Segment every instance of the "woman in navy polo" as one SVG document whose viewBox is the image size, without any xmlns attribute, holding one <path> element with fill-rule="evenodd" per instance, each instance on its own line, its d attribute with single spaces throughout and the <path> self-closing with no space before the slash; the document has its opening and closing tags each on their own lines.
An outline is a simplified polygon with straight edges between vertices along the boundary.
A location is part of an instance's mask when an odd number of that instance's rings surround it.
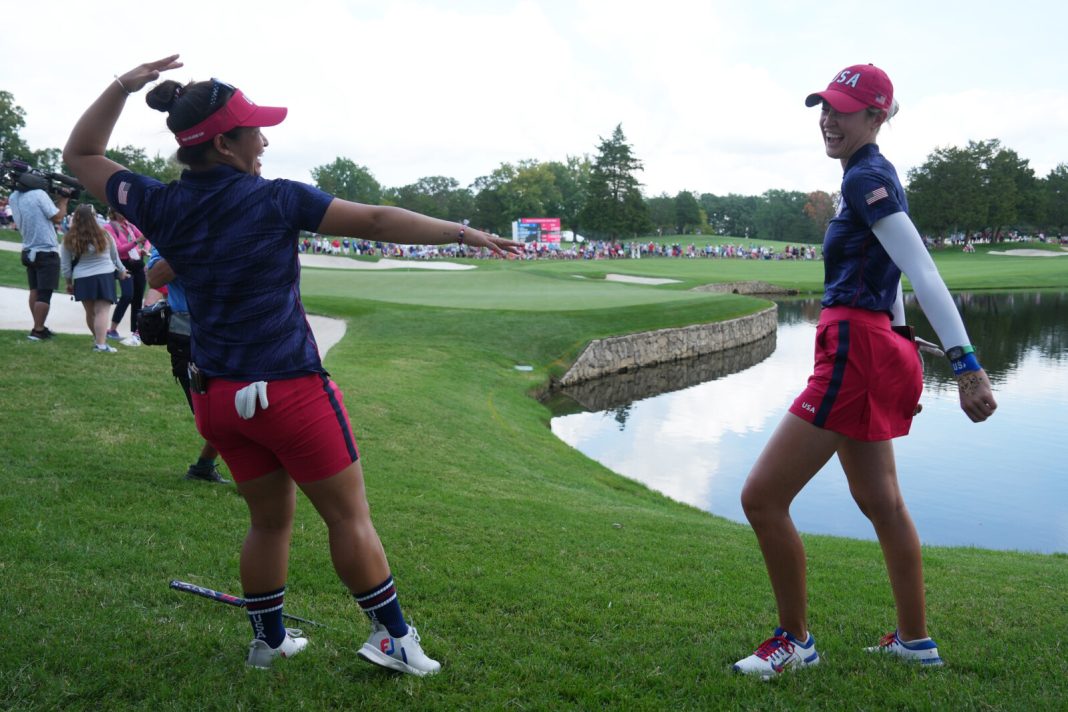
<svg viewBox="0 0 1068 712">
<path fill-rule="evenodd" d="M 257 106 L 240 90 L 216 80 L 191 83 L 160 82 L 145 97 L 150 107 L 168 113 L 167 125 L 179 143 L 178 160 L 187 167 L 178 181 L 168 185 L 132 172 L 105 157 L 107 142 L 128 97 L 181 63 L 176 55 L 142 65 L 116 78 L 77 122 L 64 151 L 64 160 L 89 191 L 153 236 L 156 247 L 182 281 L 191 317 L 192 385 L 197 428 L 224 458 L 250 511 L 250 527 L 241 552 L 240 572 L 253 635 L 246 664 L 260 668 L 300 652 L 308 642 L 299 630 L 284 628 L 282 614 L 296 488 L 311 500 L 328 527 L 332 560 L 338 574 L 372 622 L 372 633 L 356 654 L 372 663 L 415 675 L 435 674 L 441 666 L 423 652 L 417 632 L 404 619 L 385 553 L 370 518 L 359 456 L 340 391 L 324 370 L 299 295 L 298 235 L 301 230 L 390 242 L 468 245 L 518 255 L 518 244 L 457 224 L 395 208 L 363 205 L 341 200 L 303 183 L 260 177 L 260 157 L 269 143 L 260 129 L 282 123 L 286 108 Z"/>
<path fill-rule="evenodd" d="M 844 171 L 839 212 L 831 221 L 824 239 L 825 289 L 817 334 L 814 372 L 755 463 L 742 491 L 742 505 L 761 547 L 778 608 L 778 626 L 771 637 L 733 666 L 736 671 L 767 677 L 820 662 L 814 638 L 808 630 L 805 551 L 788 512 L 794 497 L 834 454 L 838 456 L 857 505 L 872 522 L 884 554 L 897 610 L 896 629 L 867 651 L 888 653 L 929 666 L 942 664 L 935 642 L 928 637 L 920 543 L 898 485 L 891 439 L 908 433 L 922 390 L 922 369 L 915 342 L 890 327 L 904 325 L 900 274 L 906 273 L 925 313 L 945 347 L 958 381 L 961 407 L 974 423 L 987 419 L 997 409 L 987 376 L 979 365 L 959 313 L 907 212 L 905 193 L 892 166 L 881 154 L 875 140 L 882 125 L 898 111 L 889 77 L 871 64 L 852 66 L 836 74 L 825 90 L 806 97 L 806 106 L 821 106 L 819 124 L 826 155 L 840 161 Z"/>
</svg>

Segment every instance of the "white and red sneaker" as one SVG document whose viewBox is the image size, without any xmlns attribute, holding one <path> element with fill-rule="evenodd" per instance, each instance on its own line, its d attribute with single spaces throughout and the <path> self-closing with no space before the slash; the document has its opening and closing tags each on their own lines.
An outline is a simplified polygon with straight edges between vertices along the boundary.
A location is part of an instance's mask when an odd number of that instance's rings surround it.
<svg viewBox="0 0 1068 712">
<path fill-rule="evenodd" d="M 772 637 L 764 641 L 753 654 L 733 664 L 734 671 L 746 674 L 757 675 L 765 679 L 776 676 L 788 669 L 817 665 L 820 661 L 819 655 L 816 649 L 814 636 L 809 633 L 806 641 L 802 643 L 781 628 L 776 628 Z"/>
<path fill-rule="evenodd" d="M 909 641 L 904 641 L 900 638 L 896 630 L 882 638 L 877 646 L 864 648 L 867 653 L 884 653 L 894 655 L 904 660 L 927 666 L 940 666 L 944 664 L 939 654 L 936 643 L 930 637 Z"/>
<path fill-rule="evenodd" d="M 428 657 L 421 648 L 420 639 L 415 628 L 410 626 L 407 634 L 402 637 L 392 637 L 384 625 L 374 622 L 371 636 L 362 646 L 357 654 L 366 661 L 394 670 L 418 676 L 422 676 L 437 673 L 441 668 L 440 663 Z"/>
</svg>

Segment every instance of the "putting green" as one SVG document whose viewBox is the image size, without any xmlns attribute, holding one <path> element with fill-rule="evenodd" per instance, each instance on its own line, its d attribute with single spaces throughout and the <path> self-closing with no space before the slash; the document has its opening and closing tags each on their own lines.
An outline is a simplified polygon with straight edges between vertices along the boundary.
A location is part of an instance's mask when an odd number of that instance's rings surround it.
<svg viewBox="0 0 1068 712">
<path fill-rule="evenodd" d="M 418 270 L 379 272 L 306 269 L 302 271 L 302 293 L 305 297 L 340 296 L 396 303 L 426 305 L 442 307 L 526 311 L 572 311 L 712 299 L 714 295 L 587 278 L 572 274 L 527 270 L 520 266 L 502 265 L 477 270 L 440 272 Z"/>
</svg>

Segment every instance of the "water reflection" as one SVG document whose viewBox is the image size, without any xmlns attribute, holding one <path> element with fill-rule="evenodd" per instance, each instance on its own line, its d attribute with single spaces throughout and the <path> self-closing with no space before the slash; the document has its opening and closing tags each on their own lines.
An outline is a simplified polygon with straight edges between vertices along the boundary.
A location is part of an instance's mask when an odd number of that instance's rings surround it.
<svg viewBox="0 0 1068 712">
<path fill-rule="evenodd" d="M 997 415 L 985 424 L 973 424 L 960 412 L 952 374 L 945 360 L 929 361 L 925 374 L 924 411 L 914 422 L 912 434 L 895 442 L 901 484 L 925 543 L 1050 552 L 1068 550 L 1068 449 L 1063 433 L 1068 391 L 1068 293 L 967 294 L 956 297 L 970 332 L 994 384 L 1000 406 Z M 795 395 L 801 390 L 811 364 L 814 332 L 819 309 L 816 299 L 779 302 L 779 328 L 773 353 L 749 367 L 679 391 L 553 418 L 552 429 L 561 439 L 614 470 L 688 504 L 744 522 L 737 496 L 750 466 Z M 792 513 L 801 531 L 873 539 L 869 522 L 853 506 L 841 467 L 833 459 L 796 500 Z M 914 301 L 905 307 L 909 319 L 928 338 L 935 336 Z"/>
<path fill-rule="evenodd" d="M 586 411 L 612 410 L 621 426 L 625 424 L 630 404 L 636 401 L 662 394 L 680 390 L 744 370 L 765 359 L 775 351 L 776 337 L 774 333 L 752 343 L 703 356 L 651 366 L 562 388 L 553 394 L 556 400 L 551 407 L 557 412 L 570 409 L 557 399 L 567 398 Z"/>
</svg>

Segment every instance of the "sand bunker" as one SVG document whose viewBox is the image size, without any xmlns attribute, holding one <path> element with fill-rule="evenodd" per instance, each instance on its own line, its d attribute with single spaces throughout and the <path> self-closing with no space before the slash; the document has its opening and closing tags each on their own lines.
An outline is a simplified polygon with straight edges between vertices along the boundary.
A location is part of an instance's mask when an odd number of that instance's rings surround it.
<svg viewBox="0 0 1068 712">
<path fill-rule="evenodd" d="M 666 284 L 677 283 L 681 280 L 662 278 L 653 278 L 616 274 L 605 274 L 606 281 L 626 282 L 631 283 L 651 285 L 661 285 Z"/>
<path fill-rule="evenodd" d="M 1048 250 L 1032 249 L 1013 249 L 1005 251 L 990 251 L 989 254 L 994 255 L 1034 257 L 1056 257 L 1068 255 L 1068 251 L 1057 252 Z"/>
</svg>

